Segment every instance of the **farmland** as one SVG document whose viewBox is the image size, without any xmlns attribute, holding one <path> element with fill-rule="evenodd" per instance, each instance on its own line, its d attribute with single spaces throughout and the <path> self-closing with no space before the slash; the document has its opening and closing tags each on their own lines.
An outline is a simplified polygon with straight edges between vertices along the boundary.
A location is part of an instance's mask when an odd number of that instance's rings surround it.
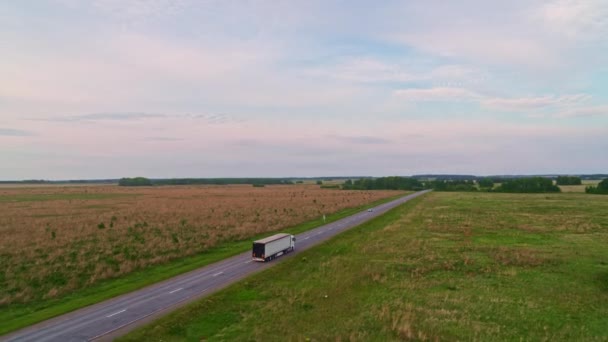
<svg viewBox="0 0 608 342">
<path fill-rule="evenodd" d="M 246 240 L 254 236 L 292 226 L 347 208 L 353 208 L 402 193 L 393 191 L 345 191 L 321 189 L 313 185 L 257 187 L 245 186 L 202 186 L 123 188 L 114 186 L 70 187 L 0 187 L 0 231 L 2 238 L 0 245 L 0 307 L 49 300 L 82 288 L 86 288 L 106 279 L 120 277 L 153 265 L 162 265 L 178 259 L 199 254 L 230 242 Z"/>
<path fill-rule="evenodd" d="M 316 248 L 304 252 L 248 279 L 186 307 L 124 337 L 122 341 L 199 340 L 274 340 L 317 340 L 521 340 L 608 340 L 608 248 L 608 202 L 604 197 L 572 193 L 550 194 L 440 193 L 435 191 L 347 232 Z"/>
<path fill-rule="evenodd" d="M 600 181 L 598 180 L 583 180 L 581 185 L 560 185 L 560 188 L 562 192 L 572 192 L 585 193 L 585 188 L 588 186 L 597 186 Z"/>
</svg>

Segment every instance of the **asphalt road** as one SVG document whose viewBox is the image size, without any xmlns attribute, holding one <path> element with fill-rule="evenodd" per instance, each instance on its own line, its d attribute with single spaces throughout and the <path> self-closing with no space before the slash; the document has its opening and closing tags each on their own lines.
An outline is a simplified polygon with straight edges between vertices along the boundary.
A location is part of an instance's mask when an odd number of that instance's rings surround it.
<svg viewBox="0 0 608 342">
<path fill-rule="evenodd" d="M 291 257 L 340 233 L 382 214 L 395 207 L 429 191 L 421 191 L 378 206 L 369 211 L 366 210 L 345 218 L 303 233 L 296 236 L 296 250 L 271 262 L 262 263 L 251 260 L 251 252 L 246 252 L 210 265 L 121 296 L 48 320 L 0 338 L 1 341 L 70 341 L 109 340 L 131 330 L 197 298 L 210 294 L 239 280 L 269 267 L 282 259 Z"/>
</svg>

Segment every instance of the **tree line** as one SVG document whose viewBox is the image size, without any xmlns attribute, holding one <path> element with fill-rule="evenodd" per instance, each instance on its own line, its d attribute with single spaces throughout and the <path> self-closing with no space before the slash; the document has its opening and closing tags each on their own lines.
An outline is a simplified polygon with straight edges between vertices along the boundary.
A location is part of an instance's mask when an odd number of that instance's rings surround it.
<svg viewBox="0 0 608 342">
<path fill-rule="evenodd" d="M 294 181 L 289 179 L 277 178 L 187 178 L 165 179 L 151 179 L 143 177 L 136 177 L 132 178 L 122 178 L 118 181 L 119 186 L 149 186 L 172 185 L 217 185 L 240 184 L 268 185 L 287 184 L 294 184 Z"/>
<path fill-rule="evenodd" d="M 386 177 L 352 180 L 348 180 L 342 185 L 342 189 L 351 190 L 413 190 L 432 189 L 436 191 L 457 191 L 461 192 L 478 191 L 494 192 L 515 193 L 537 193 L 560 192 L 560 188 L 554 184 L 552 179 L 540 177 L 533 177 L 510 179 L 503 179 L 501 184 L 494 189 L 494 180 L 490 178 L 483 178 L 476 181 L 472 180 L 431 180 L 422 182 L 415 178 L 409 177 L 396 177 Z"/>
<path fill-rule="evenodd" d="M 553 184 L 553 180 L 548 178 L 538 177 L 530 177 L 528 178 L 521 178 L 509 180 L 504 180 L 501 185 L 492 191 L 496 192 L 517 193 L 540 193 L 557 192 L 561 192 L 561 190 L 558 186 Z"/>
<path fill-rule="evenodd" d="M 368 178 L 352 180 L 348 178 L 342 186 L 342 189 L 349 190 L 382 190 L 380 189 L 389 190 L 421 190 L 425 188 L 423 183 L 414 178 L 408 177 L 391 176 L 391 177 Z"/>
<path fill-rule="evenodd" d="M 582 181 L 580 177 L 572 176 L 558 176 L 556 180 L 557 185 L 581 185 Z"/>
<path fill-rule="evenodd" d="M 437 191 L 478 191 L 512 193 L 542 193 L 561 192 L 559 186 L 555 185 L 552 179 L 543 177 L 526 177 L 510 179 L 502 179 L 500 185 L 494 189 L 494 178 L 480 178 L 476 180 L 432 180 L 424 181 L 411 177 L 390 176 L 390 177 L 348 179 L 341 185 L 341 189 L 348 190 L 401 190 L 416 191 L 426 189 L 433 189 Z M 162 179 L 154 180 L 143 177 L 123 178 L 118 181 L 120 186 L 182 185 L 199 184 L 219 185 L 234 184 L 252 184 L 259 186 L 277 184 L 296 184 L 293 180 L 281 178 L 218 178 L 200 179 L 196 178 L 174 179 Z M 601 194 L 608 194 L 608 177 L 595 186 L 586 187 L 586 193 Z M 558 176 L 557 185 L 571 185 L 582 184 L 580 177 L 568 176 Z M 330 188 L 339 188 L 334 185 Z"/>
</svg>

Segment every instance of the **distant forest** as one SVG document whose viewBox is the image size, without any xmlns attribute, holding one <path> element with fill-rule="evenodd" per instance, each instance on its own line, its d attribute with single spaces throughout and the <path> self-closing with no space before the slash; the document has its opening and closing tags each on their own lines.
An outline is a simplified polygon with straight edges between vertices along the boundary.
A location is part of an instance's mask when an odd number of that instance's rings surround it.
<svg viewBox="0 0 608 342">
<path fill-rule="evenodd" d="M 558 176 L 556 180 L 557 185 L 582 185 L 582 181 L 580 177 L 572 176 Z"/>
<path fill-rule="evenodd" d="M 349 179 L 354 177 L 330 177 L 308 178 L 182 178 L 160 179 L 152 179 L 141 177 L 137 177 L 133 178 L 123 178 L 117 181 L 120 186 L 145 186 L 178 185 L 235 185 L 242 184 L 265 185 L 272 185 L 291 184 L 302 183 L 302 180 L 311 180 L 320 182 L 325 181 Z"/>
<path fill-rule="evenodd" d="M 608 178 L 608 174 L 591 174 L 569 175 L 568 176 L 556 174 L 540 175 L 491 175 L 485 176 L 463 175 L 441 174 L 422 174 L 410 176 L 423 181 L 426 180 L 439 180 L 454 181 L 461 180 L 478 181 L 482 179 L 490 179 L 496 183 L 501 183 L 503 180 L 508 179 L 527 178 L 538 177 L 546 178 L 554 180 L 564 177 L 568 178 L 577 177 L 583 180 L 600 180 Z M 569 184 L 573 186 L 577 184 Z M 565 183 L 560 185 L 566 185 Z"/>
<path fill-rule="evenodd" d="M 342 186 L 343 189 L 348 190 L 375 190 L 379 189 L 394 190 L 420 190 L 424 189 L 424 184 L 415 178 L 407 177 L 400 177 L 397 176 L 393 177 L 386 177 L 374 178 L 358 179 L 353 181 L 349 179 Z"/>
<path fill-rule="evenodd" d="M 121 186 L 151 186 L 174 185 L 210 185 L 251 184 L 255 186 L 299 184 L 306 180 L 313 181 L 325 188 L 339 188 L 349 190 L 374 190 L 378 189 L 407 190 L 412 191 L 426 189 L 433 189 L 437 191 L 480 191 L 503 192 L 557 192 L 561 190 L 553 184 L 553 180 L 559 185 L 581 185 L 583 180 L 596 179 L 605 179 L 597 186 L 588 186 L 585 192 L 600 194 L 608 193 L 608 174 L 592 174 L 568 176 L 562 175 L 529 176 L 515 175 L 482 176 L 466 175 L 438 174 L 422 174 L 409 177 L 394 176 L 388 177 L 362 177 L 358 176 L 344 177 L 307 177 L 263 178 L 248 177 L 244 178 L 171 178 L 157 179 L 141 177 L 114 179 L 75 180 L 54 181 L 42 180 L 0 181 L 0 184 L 117 184 Z M 333 184 L 324 184 L 323 181 L 344 180 L 343 185 Z M 498 187 L 494 188 L 494 183 L 500 183 Z"/>
</svg>

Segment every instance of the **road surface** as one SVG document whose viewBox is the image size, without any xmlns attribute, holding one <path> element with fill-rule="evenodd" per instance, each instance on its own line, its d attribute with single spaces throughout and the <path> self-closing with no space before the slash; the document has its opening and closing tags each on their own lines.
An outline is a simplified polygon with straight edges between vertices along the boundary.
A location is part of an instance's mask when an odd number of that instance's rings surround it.
<svg viewBox="0 0 608 342">
<path fill-rule="evenodd" d="M 227 259 L 141 289 L 37 324 L 0 338 L 1 341 L 75 341 L 108 340 L 125 333 L 144 323 L 148 322 L 165 314 L 172 310 L 193 300 L 212 293 L 254 273 L 270 267 L 281 259 L 265 263 L 251 261 L 251 252 L 248 251 Z M 287 258 L 324 241 L 344 231 L 380 215 L 393 208 L 428 191 L 420 191 L 374 207 L 371 211 L 367 210 L 303 233 L 296 236 L 296 250 L 283 258 Z"/>
</svg>

